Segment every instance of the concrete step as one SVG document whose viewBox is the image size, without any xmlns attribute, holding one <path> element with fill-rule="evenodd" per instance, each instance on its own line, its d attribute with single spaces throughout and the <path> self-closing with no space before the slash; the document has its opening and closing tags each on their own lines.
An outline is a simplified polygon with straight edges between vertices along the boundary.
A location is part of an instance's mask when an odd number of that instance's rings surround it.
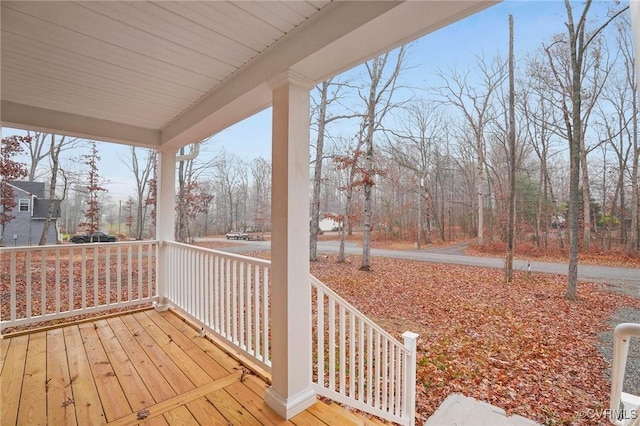
<svg viewBox="0 0 640 426">
<path fill-rule="evenodd" d="M 539 426 L 539 424 L 533 421 L 518 415 L 507 416 L 504 410 L 487 403 L 459 394 L 450 394 L 431 417 L 430 416 L 424 424 L 424 426 L 453 426 L 457 425 L 478 426 Z"/>
</svg>

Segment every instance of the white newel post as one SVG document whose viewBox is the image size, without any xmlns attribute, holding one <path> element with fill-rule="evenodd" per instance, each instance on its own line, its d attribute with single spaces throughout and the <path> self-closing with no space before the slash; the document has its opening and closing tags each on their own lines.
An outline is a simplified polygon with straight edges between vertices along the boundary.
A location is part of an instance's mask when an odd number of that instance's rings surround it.
<svg viewBox="0 0 640 426">
<path fill-rule="evenodd" d="M 311 295 L 309 258 L 309 92 L 314 83 L 289 71 L 272 83 L 273 97 L 272 142 L 272 230 L 271 252 L 272 290 L 271 299 L 272 385 L 265 393 L 265 402 L 285 419 L 289 419 L 313 404 L 317 398 L 311 387 L 312 376 L 311 363 Z"/>
<path fill-rule="evenodd" d="M 410 426 L 415 426 L 416 402 L 416 380 L 417 346 L 417 340 L 419 335 L 415 333 L 407 331 L 402 336 L 404 340 L 404 345 L 410 354 L 406 371 L 405 381 L 406 409 L 406 413 L 410 420 Z"/>
<path fill-rule="evenodd" d="M 158 169 L 156 203 L 156 238 L 158 241 L 158 250 L 156 260 L 156 285 L 158 297 L 158 302 L 155 303 L 156 310 L 162 311 L 168 309 L 167 292 L 167 282 L 168 278 L 167 269 L 166 248 L 165 241 L 173 241 L 175 238 L 175 171 L 176 151 L 166 152 L 162 152 L 158 151 Z"/>
</svg>

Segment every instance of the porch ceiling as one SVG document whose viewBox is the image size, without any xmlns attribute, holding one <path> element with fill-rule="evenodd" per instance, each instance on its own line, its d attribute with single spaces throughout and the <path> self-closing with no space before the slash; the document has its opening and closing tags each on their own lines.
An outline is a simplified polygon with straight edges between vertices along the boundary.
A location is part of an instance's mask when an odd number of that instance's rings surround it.
<svg viewBox="0 0 640 426">
<path fill-rule="evenodd" d="M 175 149 L 215 133 L 269 106 L 271 102 L 270 80 L 290 69 L 316 83 L 380 54 L 498 2 L 494 0 L 397 2 L 393 1 L 349 2 L 313 1 L 201 1 L 126 2 L 122 1 L 39 2 L 27 1 L 1 1 L 1 116 L 3 126 L 50 131 L 102 140 L 160 148 Z"/>
</svg>

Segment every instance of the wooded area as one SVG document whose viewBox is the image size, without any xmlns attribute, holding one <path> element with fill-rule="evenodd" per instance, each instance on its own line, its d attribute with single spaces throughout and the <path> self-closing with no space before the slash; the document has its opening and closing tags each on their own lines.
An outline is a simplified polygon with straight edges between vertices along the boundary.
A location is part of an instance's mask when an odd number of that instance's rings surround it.
<svg viewBox="0 0 640 426">
<path fill-rule="evenodd" d="M 515 126 L 509 123 L 507 57 L 478 55 L 469 67 L 434 69 L 435 87 L 409 87 L 403 76 L 407 71 L 411 45 L 375 58 L 356 70 L 320 84 L 312 91 L 311 132 L 311 260 L 315 258 L 315 237 L 320 219 L 328 216 L 340 223 L 344 234 L 362 229 L 365 241 L 362 269 L 368 269 L 367 239 L 405 239 L 421 247 L 435 240 L 444 241 L 473 238 L 480 242 L 507 241 L 509 212 L 509 130 L 515 131 L 515 240 L 533 242 L 540 247 L 564 247 L 567 243 L 587 251 L 594 243 L 603 248 L 620 247 L 637 252 L 640 248 L 638 98 L 629 17 L 619 5 L 606 16 L 589 16 L 589 2 L 578 7 L 567 4 L 567 31 L 543 42 L 537 51 L 515 59 Z M 29 155 L 25 164 L 30 180 L 47 180 L 59 199 L 64 198 L 61 225 L 66 233 L 79 232 L 82 223 L 133 238 L 153 237 L 155 193 L 155 152 L 133 147 L 129 159 L 122 159 L 137 183 L 129 200 L 115 202 L 100 188 L 105 183 L 92 177 L 90 156 L 97 156 L 84 141 L 34 132 L 22 144 Z M 244 157 L 222 150 L 211 153 L 216 136 L 178 152 L 177 239 L 186 241 L 198 236 L 222 234 L 231 230 L 270 231 L 271 165 L 269 159 Z M 64 167 L 61 161 L 65 153 L 78 152 L 79 146 L 86 146 L 83 160 L 66 158 L 70 166 Z M 97 208 L 100 214 L 92 219 L 86 212 Z M 575 222 L 577 232 L 568 232 Z"/>
</svg>

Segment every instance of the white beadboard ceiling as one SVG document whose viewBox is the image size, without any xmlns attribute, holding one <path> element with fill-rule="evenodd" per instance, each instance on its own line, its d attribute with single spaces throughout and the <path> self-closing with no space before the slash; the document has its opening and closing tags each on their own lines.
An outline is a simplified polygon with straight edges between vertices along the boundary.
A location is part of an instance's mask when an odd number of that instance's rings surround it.
<svg viewBox="0 0 640 426">
<path fill-rule="evenodd" d="M 44 130 L 131 144 L 173 149 L 210 135 L 270 105 L 269 81 L 287 71 L 294 72 L 316 82 L 363 62 L 373 56 L 432 31 L 495 3 L 491 0 L 402 2 L 389 1 L 359 2 L 299 1 L 3 1 L 1 5 L 1 74 L 2 121 L 4 126 Z"/>
</svg>

